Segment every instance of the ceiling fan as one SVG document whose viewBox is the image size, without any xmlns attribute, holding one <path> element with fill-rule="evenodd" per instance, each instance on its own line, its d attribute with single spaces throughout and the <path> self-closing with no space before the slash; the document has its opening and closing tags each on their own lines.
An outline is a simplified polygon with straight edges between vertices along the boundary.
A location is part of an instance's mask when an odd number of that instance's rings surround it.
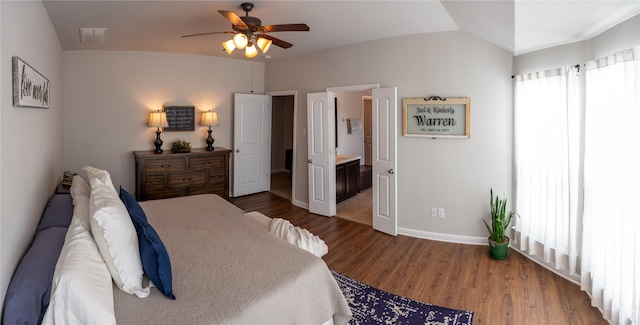
<svg viewBox="0 0 640 325">
<path fill-rule="evenodd" d="M 249 12 L 254 8 L 254 3 L 242 3 L 240 7 L 245 11 L 245 16 L 240 17 L 231 11 L 221 10 L 217 11 L 231 22 L 233 31 L 211 32 L 184 35 L 181 37 L 190 37 L 215 34 L 235 34 L 232 39 L 224 42 L 222 44 L 226 52 L 230 54 L 236 49 L 245 49 L 245 56 L 250 59 L 258 55 L 256 44 L 263 53 L 266 53 L 272 44 L 285 49 L 289 48 L 294 45 L 292 44 L 267 34 L 273 32 L 296 31 L 308 31 L 311 29 L 305 24 L 297 24 L 263 25 L 260 19 L 256 17 L 249 16 Z"/>
</svg>

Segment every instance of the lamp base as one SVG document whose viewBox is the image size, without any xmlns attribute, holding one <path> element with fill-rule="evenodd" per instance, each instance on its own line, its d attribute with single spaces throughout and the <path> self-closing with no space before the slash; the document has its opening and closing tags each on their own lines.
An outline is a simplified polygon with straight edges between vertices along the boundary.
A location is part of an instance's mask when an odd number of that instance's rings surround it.
<svg viewBox="0 0 640 325">
<path fill-rule="evenodd" d="M 163 142 L 160 137 L 160 133 L 159 128 L 156 132 L 157 137 L 156 138 L 154 142 L 155 148 L 154 152 L 155 154 L 159 154 L 163 153 L 163 149 L 161 149 Z"/>
<path fill-rule="evenodd" d="M 208 132 L 208 136 L 206 140 L 207 146 L 206 150 L 209 151 L 213 151 L 214 149 L 213 145 L 214 141 L 214 140 L 211 135 L 212 131 L 210 128 L 207 132 Z"/>
</svg>

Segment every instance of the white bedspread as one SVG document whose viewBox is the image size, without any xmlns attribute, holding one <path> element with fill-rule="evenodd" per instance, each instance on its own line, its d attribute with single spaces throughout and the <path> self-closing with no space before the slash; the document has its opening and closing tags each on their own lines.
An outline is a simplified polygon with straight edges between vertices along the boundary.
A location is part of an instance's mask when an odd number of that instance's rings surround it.
<svg viewBox="0 0 640 325">
<path fill-rule="evenodd" d="M 333 317 L 334 324 L 345 324 L 352 315 L 344 297 L 324 261 L 272 235 L 262 224 L 244 216 L 243 211 L 216 195 L 197 195 L 187 197 L 141 202 L 149 221 L 161 237 L 170 255 L 173 274 L 173 291 L 177 299 L 169 300 L 153 287 L 149 297 L 141 299 L 114 289 L 115 311 L 117 324 L 320 324 Z"/>
</svg>

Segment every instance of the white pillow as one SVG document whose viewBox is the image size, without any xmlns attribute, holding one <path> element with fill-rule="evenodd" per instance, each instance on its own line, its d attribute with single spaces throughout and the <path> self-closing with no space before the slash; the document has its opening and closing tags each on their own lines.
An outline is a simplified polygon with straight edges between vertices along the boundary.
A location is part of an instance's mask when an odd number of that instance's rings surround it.
<svg viewBox="0 0 640 325">
<path fill-rule="evenodd" d="M 81 169 L 85 172 L 85 174 L 90 183 L 91 179 L 96 178 L 100 180 L 100 181 L 116 191 L 116 190 L 112 182 L 110 175 L 108 171 L 99 169 L 91 166 L 85 166 Z"/>
<path fill-rule="evenodd" d="M 77 196 L 74 200 L 73 219 L 78 219 L 85 228 L 91 233 L 90 215 L 89 208 L 89 196 Z"/>
<path fill-rule="evenodd" d="M 52 283 L 49 306 L 44 316 L 42 324 L 116 324 L 113 297 L 113 288 L 110 273 L 91 235 L 81 224 L 79 220 L 74 218 L 67 232 L 64 244 L 57 262 Z"/>
<path fill-rule="evenodd" d="M 83 226 L 89 231 L 91 231 L 90 227 L 89 214 L 89 208 L 90 188 L 81 176 L 74 176 L 72 185 L 70 189 L 70 193 L 73 199 L 74 208 L 73 211 L 73 217 L 77 218 L 81 221 Z"/>
<path fill-rule="evenodd" d="M 77 175 L 76 174 L 73 178 L 72 183 L 70 190 L 70 194 L 75 203 L 75 198 L 79 196 L 85 196 L 88 198 L 90 194 L 90 188 L 83 178 Z"/>
<path fill-rule="evenodd" d="M 143 273 L 136 231 L 126 208 L 115 191 L 97 178 L 91 178 L 91 193 L 89 205 L 91 230 L 96 243 L 116 285 L 124 292 L 143 298 L 149 295 L 149 288 L 142 288 Z"/>
</svg>

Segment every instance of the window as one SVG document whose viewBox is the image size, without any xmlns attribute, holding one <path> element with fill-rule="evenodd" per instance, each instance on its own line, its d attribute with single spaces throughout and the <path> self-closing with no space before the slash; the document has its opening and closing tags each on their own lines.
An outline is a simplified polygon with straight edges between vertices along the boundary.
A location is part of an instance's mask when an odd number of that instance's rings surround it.
<svg viewBox="0 0 640 325">
<path fill-rule="evenodd" d="M 518 248 L 574 279 L 592 297 L 592 304 L 602 311 L 604 318 L 615 324 L 640 324 L 640 239 L 637 235 L 640 231 L 640 135 L 638 125 L 640 118 L 640 56 L 629 49 L 586 64 L 585 85 L 583 93 L 577 67 L 572 67 L 516 76 L 515 86 L 516 208 L 521 217 L 516 221 L 516 236 Z"/>
</svg>

